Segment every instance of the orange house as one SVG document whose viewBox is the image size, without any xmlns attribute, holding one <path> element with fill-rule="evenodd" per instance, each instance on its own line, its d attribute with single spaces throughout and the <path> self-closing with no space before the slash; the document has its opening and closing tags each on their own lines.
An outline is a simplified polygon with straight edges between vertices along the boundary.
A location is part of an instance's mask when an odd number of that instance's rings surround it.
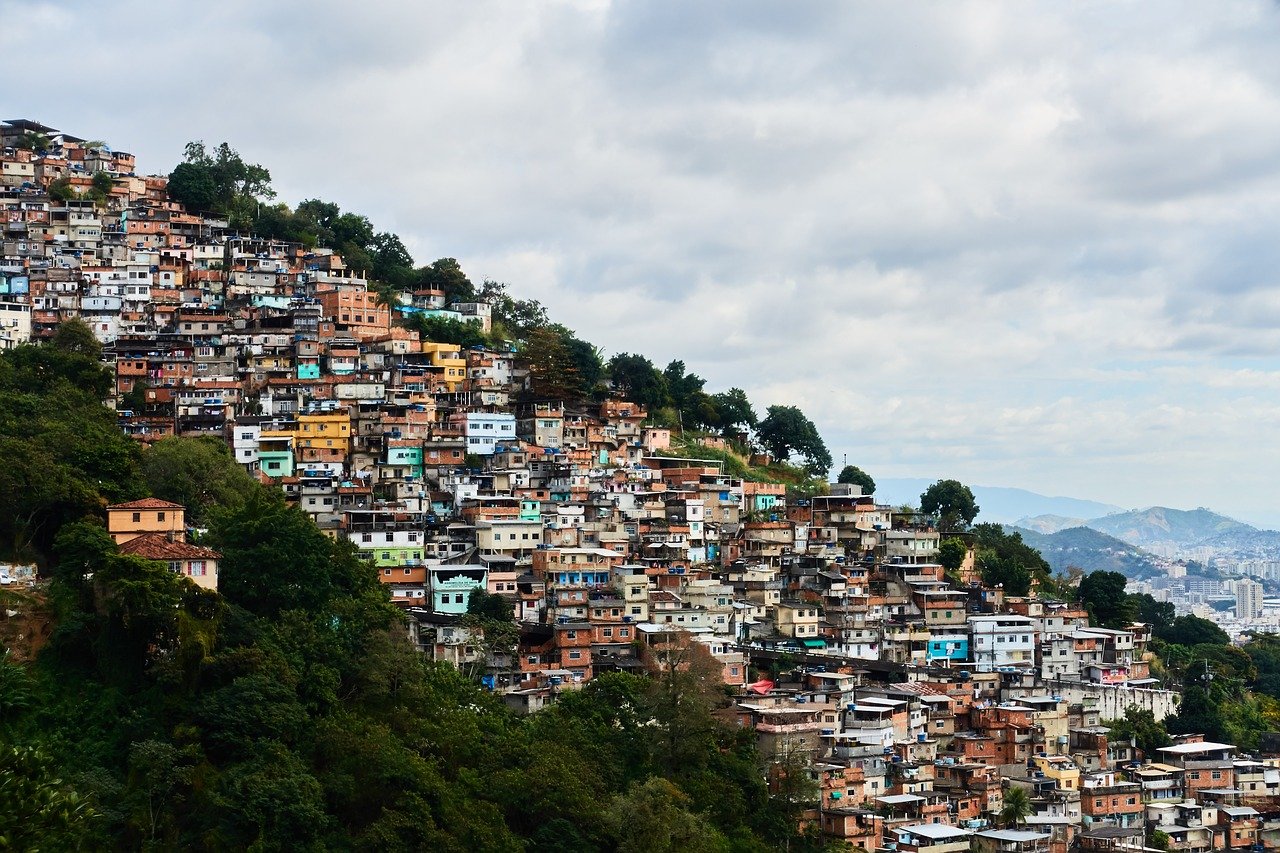
<svg viewBox="0 0 1280 853">
<path fill-rule="evenodd" d="M 364 339 L 387 335 L 391 326 L 389 309 L 377 303 L 376 297 L 366 291 L 354 290 L 321 291 L 318 296 L 324 311 L 324 316 L 333 320 L 339 330 L 345 329 L 357 338 Z"/>
<path fill-rule="evenodd" d="M 185 541 L 185 506 L 153 498 L 146 498 L 126 503 L 112 505 L 107 508 L 108 518 L 108 531 L 118 546 L 145 534 L 157 533 L 175 541 Z"/>
</svg>

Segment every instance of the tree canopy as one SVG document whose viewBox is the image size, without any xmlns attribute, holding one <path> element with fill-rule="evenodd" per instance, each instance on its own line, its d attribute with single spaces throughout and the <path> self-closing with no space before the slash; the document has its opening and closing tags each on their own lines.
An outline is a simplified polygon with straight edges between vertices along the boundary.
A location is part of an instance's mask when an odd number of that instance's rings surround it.
<svg viewBox="0 0 1280 853">
<path fill-rule="evenodd" d="M 758 425 L 757 434 L 759 441 L 772 456 L 785 461 L 797 454 L 805 460 L 805 469 L 816 476 L 824 474 L 830 469 L 832 461 L 831 456 L 816 427 L 796 406 L 769 406 L 766 416 Z"/>
<path fill-rule="evenodd" d="M 920 497 L 920 511 L 938 517 L 940 529 L 947 532 L 966 529 L 978 514 L 979 509 L 972 491 L 965 485 L 954 479 L 944 479 L 933 483 Z"/>
<path fill-rule="evenodd" d="M 1094 571 L 1084 576 L 1079 585 L 1077 598 L 1089 613 L 1092 623 L 1100 627 L 1113 628 L 1121 627 L 1133 621 L 1137 615 L 1136 604 L 1125 595 L 1126 576 L 1118 572 L 1106 571 Z"/>
<path fill-rule="evenodd" d="M 1046 582 L 1049 578 L 1050 566 L 1036 549 L 1025 543 L 1018 532 L 1006 532 L 1001 525 L 993 523 L 982 523 L 973 527 L 977 565 L 984 584 L 991 587 L 1002 586 L 1006 595 L 1023 596 L 1029 594 L 1033 581 Z"/>
<path fill-rule="evenodd" d="M 269 171 L 263 166 L 247 162 L 224 141 L 211 151 L 200 140 L 187 143 L 183 162 L 169 175 L 168 192 L 170 197 L 197 212 L 227 216 L 233 226 L 240 227 L 251 224 L 261 201 L 274 198 Z"/>
<path fill-rule="evenodd" d="M 853 465 L 845 465 L 837 477 L 837 483 L 860 485 L 864 494 L 870 495 L 874 494 L 876 486 L 874 479 L 862 469 Z"/>
</svg>

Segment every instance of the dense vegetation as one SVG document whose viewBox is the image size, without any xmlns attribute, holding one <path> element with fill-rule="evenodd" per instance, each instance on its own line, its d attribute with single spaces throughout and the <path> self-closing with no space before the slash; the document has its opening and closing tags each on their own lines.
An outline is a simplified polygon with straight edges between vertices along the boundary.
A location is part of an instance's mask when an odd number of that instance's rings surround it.
<svg viewBox="0 0 1280 853">
<path fill-rule="evenodd" d="M 405 850 L 720 850 L 815 849 L 818 841 L 798 834 L 794 797 L 770 797 L 752 733 L 723 725 L 714 714 L 726 698 L 695 649 L 648 659 L 648 676 L 606 674 L 536 715 L 521 719 L 449 665 L 432 663 L 408 644 L 402 623 L 373 570 L 349 545 L 327 538 L 303 513 L 238 470 L 225 453 L 204 440 L 167 439 L 144 453 L 120 436 L 98 398 L 111 382 L 82 326 L 72 323 L 52 343 L 0 353 L 0 440 L 10 456 L 0 482 L 5 528 L 3 555 L 36 558 L 49 578 L 46 608 L 55 625 L 50 642 L 30 664 L 0 658 L 0 847 L 28 850 L 106 849 Z M 203 591 L 162 565 L 119 553 L 102 525 L 105 504 L 156 492 L 189 502 L 223 556 L 219 594 Z M 38 610 L 37 604 L 6 592 L 12 606 Z"/>
</svg>

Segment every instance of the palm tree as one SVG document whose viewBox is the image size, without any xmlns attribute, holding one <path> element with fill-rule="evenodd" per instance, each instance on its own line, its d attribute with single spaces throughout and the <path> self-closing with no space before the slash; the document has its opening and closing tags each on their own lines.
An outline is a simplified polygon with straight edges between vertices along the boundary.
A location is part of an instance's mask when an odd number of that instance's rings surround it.
<svg viewBox="0 0 1280 853">
<path fill-rule="evenodd" d="M 998 816 L 1000 823 L 1005 827 L 1016 826 L 1032 813 L 1033 809 L 1026 791 L 1019 787 L 1012 787 L 1005 792 L 1002 807 Z"/>
</svg>

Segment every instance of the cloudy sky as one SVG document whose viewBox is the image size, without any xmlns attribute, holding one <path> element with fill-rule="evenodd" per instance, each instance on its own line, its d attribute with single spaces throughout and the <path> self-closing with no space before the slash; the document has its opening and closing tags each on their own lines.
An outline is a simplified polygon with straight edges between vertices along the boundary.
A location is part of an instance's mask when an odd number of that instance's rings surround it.
<svg viewBox="0 0 1280 853">
<path fill-rule="evenodd" d="M 453 255 L 473 277 L 504 280 L 609 352 L 640 351 L 660 364 L 679 356 L 717 390 L 740 385 L 759 404 L 798 404 L 818 423 L 838 464 L 844 456 L 880 477 L 948 477 L 1135 506 L 1205 506 L 1276 525 L 1280 518 L 1280 16 L 1280 5 L 1259 0 L 1176 2 L 571 2 L 439 3 L 360 0 L 79 3 L 0 0 L 5 73 L 2 118 L 27 117 L 137 153 L 142 172 L 169 172 L 187 140 L 228 141 L 249 160 L 269 166 L 282 200 L 325 197 L 401 235 L 419 262 Z"/>
</svg>

